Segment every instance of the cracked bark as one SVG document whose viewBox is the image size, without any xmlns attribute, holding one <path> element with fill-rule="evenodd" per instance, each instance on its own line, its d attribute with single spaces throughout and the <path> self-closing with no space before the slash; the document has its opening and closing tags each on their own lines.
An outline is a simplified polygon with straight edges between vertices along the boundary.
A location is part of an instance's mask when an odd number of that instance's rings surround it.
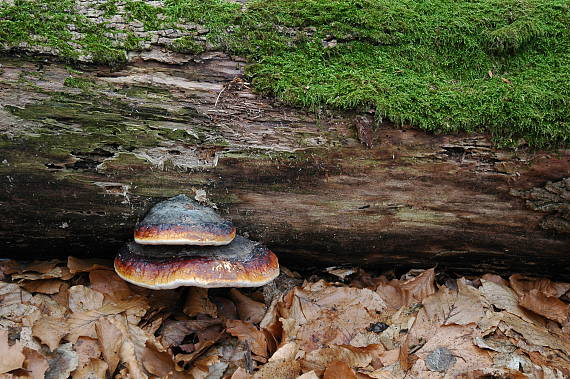
<svg viewBox="0 0 570 379">
<path fill-rule="evenodd" d="M 63 65 L 2 58 L 0 72 L 0 241 L 3 257 L 44 258 L 55 256 L 111 256 L 131 235 L 134 223 L 154 203 L 166 197 L 203 190 L 224 216 L 232 219 L 241 233 L 264 242 L 277 253 L 283 263 L 298 267 L 350 263 L 381 269 L 389 264 L 417 267 L 439 265 L 464 271 L 522 272 L 570 277 L 570 269 L 563 265 L 570 251 L 569 206 L 570 151 L 496 150 L 484 135 L 433 136 L 410 128 L 398 128 L 385 123 L 375 127 L 371 115 L 322 111 L 310 112 L 280 105 L 253 94 L 240 77 L 243 64 L 221 54 L 207 54 L 196 63 L 173 67 L 144 61 L 114 72 L 102 67 L 85 67 L 83 74 L 69 73 Z M 65 77 L 78 76 L 87 84 L 83 90 L 64 86 Z"/>
</svg>

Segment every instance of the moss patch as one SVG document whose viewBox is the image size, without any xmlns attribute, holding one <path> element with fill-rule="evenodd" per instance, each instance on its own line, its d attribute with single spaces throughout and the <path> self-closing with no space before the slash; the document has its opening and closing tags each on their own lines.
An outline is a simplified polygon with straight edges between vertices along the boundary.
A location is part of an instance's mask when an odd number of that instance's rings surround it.
<svg viewBox="0 0 570 379">
<path fill-rule="evenodd" d="M 253 0 L 242 10 L 241 5 L 220 0 L 166 0 L 161 8 L 141 1 L 127 0 L 124 4 L 129 19 L 142 22 L 145 30 L 178 27 L 186 23 L 203 25 L 207 30 L 204 35 L 213 47 L 246 56 L 251 63 L 246 73 L 258 91 L 274 95 L 286 103 L 316 108 L 323 106 L 340 109 L 355 109 L 375 112 L 378 120 L 386 118 L 400 124 L 409 124 L 436 133 L 489 132 L 499 145 L 515 146 L 526 143 L 534 147 L 570 146 L 570 4 L 565 0 L 302 0 Z M 11 47 L 24 43 L 54 48 L 60 57 L 74 61 L 79 56 L 69 43 L 73 36 L 66 26 L 71 23 L 86 37 L 76 42 L 96 62 L 111 64 L 124 63 L 126 50 L 141 48 L 142 40 L 131 34 L 122 42 L 113 44 L 104 25 L 96 25 L 75 11 L 73 0 L 43 1 L 15 0 L 14 5 L 0 4 L 0 43 Z M 177 39 L 169 48 L 194 55 L 204 47 L 190 36 Z M 108 0 L 99 7 L 108 15 L 117 12 L 117 2 Z"/>
</svg>

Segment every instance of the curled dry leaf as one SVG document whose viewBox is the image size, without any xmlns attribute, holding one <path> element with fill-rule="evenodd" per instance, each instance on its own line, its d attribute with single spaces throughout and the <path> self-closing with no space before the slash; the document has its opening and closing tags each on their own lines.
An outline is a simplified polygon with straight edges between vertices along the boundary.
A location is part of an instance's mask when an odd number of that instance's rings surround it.
<svg viewBox="0 0 570 379">
<path fill-rule="evenodd" d="M 103 305 L 104 295 L 97 291 L 91 289 L 82 285 L 81 285 L 71 287 L 68 291 L 69 295 L 69 307 L 72 312 L 78 312 L 94 310 L 99 308 Z"/>
<path fill-rule="evenodd" d="M 286 361 L 290 361 L 295 360 L 296 355 L 299 350 L 299 346 L 294 342 L 288 342 L 277 349 L 274 354 L 270 358 L 268 362 L 281 360 Z"/>
<path fill-rule="evenodd" d="M 101 347 L 104 359 L 108 366 L 110 374 L 113 374 L 118 366 L 120 359 L 119 353 L 123 340 L 123 333 L 107 318 L 102 318 L 97 320 L 95 326 L 99 343 Z"/>
<path fill-rule="evenodd" d="M 43 280 L 28 281 L 20 284 L 21 288 L 22 287 L 31 293 L 54 294 L 58 293 L 64 281 L 57 279 L 45 279 Z"/>
<path fill-rule="evenodd" d="M 234 320 L 238 319 L 238 315 L 237 310 L 235 303 L 225 297 L 215 296 L 211 299 L 217 308 L 218 313 L 218 317 L 224 320 Z"/>
<path fill-rule="evenodd" d="M 58 347 L 62 338 L 69 333 L 69 329 L 67 323 L 64 319 L 49 317 L 45 317 L 40 319 L 33 325 L 32 330 L 33 336 L 39 338 L 42 343 L 48 346 L 51 351 L 52 351 Z"/>
<path fill-rule="evenodd" d="M 134 294 L 126 282 L 119 277 L 115 272 L 107 270 L 93 270 L 89 272 L 90 288 L 104 295 L 108 299 L 115 301 L 121 301 L 130 297 Z"/>
<path fill-rule="evenodd" d="M 243 294 L 238 290 L 234 288 L 230 289 L 230 294 L 232 299 L 236 305 L 238 314 L 241 320 L 252 323 L 257 324 L 261 322 L 265 314 L 265 305 L 262 303 L 256 301 Z"/>
<path fill-rule="evenodd" d="M 548 296 L 536 289 L 532 289 L 528 292 L 523 294 L 520 300 L 519 304 L 523 307 L 530 310 L 551 320 L 553 320 L 561 324 L 568 319 L 569 313 L 569 305 L 558 299 L 559 298 L 552 296 Z"/>
<path fill-rule="evenodd" d="M 22 347 L 18 340 L 12 345 L 9 344 L 8 337 L 8 331 L 0 329 L 0 375 L 16 369 L 22 368 L 25 358 L 26 358 L 22 351 Z"/>
<path fill-rule="evenodd" d="M 37 351 L 28 348 L 24 348 L 23 352 L 26 358 L 23 365 L 24 370 L 26 370 L 29 377 L 33 379 L 43 379 L 46 371 L 49 367 L 48 361 L 46 359 L 42 354 Z"/>
<path fill-rule="evenodd" d="M 538 291 L 546 296 L 558 298 L 566 293 L 570 288 L 570 283 L 557 283 L 545 278 L 539 278 L 529 277 L 518 274 L 510 275 L 509 281 L 512 288 L 521 297 L 533 290 Z"/>
<path fill-rule="evenodd" d="M 194 317 L 200 314 L 208 315 L 214 318 L 217 317 L 217 309 L 216 305 L 209 300 L 207 288 L 193 287 L 189 287 L 187 291 L 185 303 L 183 308 L 183 312 L 190 317 Z"/>
<path fill-rule="evenodd" d="M 244 368 L 240 367 L 238 367 L 234 372 L 231 377 L 230 379 L 251 379 L 252 377 L 252 375 L 248 374 L 246 370 Z"/>
<path fill-rule="evenodd" d="M 254 373 L 253 378 L 256 379 L 295 379 L 300 375 L 301 371 L 301 367 L 299 361 L 285 361 L 281 360 L 279 361 L 275 361 L 269 362 L 260 367 L 258 371 Z"/>
<path fill-rule="evenodd" d="M 309 371 L 299 376 L 297 379 L 319 379 L 319 377 L 316 373 L 315 371 Z"/>
<path fill-rule="evenodd" d="M 462 280 L 457 280 L 457 291 L 452 291 L 445 287 L 441 288 L 435 295 L 426 298 L 423 302 L 423 306 L 428 316 L 437 326 L 454 324 L 465 325 L 479 322 L 485 315 L 485 309 L 489 306 L 484 298 L 478 290 L 473 287 L 468 285 Z"/>
<path fill-rule="evenodd" d="M 356 379 L 356 375 L 353 369 L 352 369 L 344 362 L 339 360 L 335 360 L 329 364 L 324 372 L 323 379 Z"/>
<path fill-rule="evenodd" d="M 98 360 L 101 356 L 101 350 L 99 340 L 87 337 L 79 337 L 77 341 L 74 346 L 75 350 L 78 355 L 78 368 L 82 368 L 92 360 Z"/>
<path fill-rule="evenodd" d="M 111 260 L 97 259 L 82 259 L 70 256 L 68 256 L 67 266 L 71 274 L 82 272 L 89 272 L 95 270 L 113 270 L 113 263 Z"/>
<path fill-rule="evenodd" d="M 415 303 L 421 303 L 423 299 L 435 293 L 436 289 L 434 282 L 435 276 L 435 269 L 430 269 L 422 272 L 417 276 L 406 281 L 396 280 L 387 281 L 383 280 L 379 281 L 376 291 L 392 310 L 396 310 L 402 307 Z"/>
<path fill-rule="evenodd" d="M 239 340 L 243 342 L 247 342 L 250 347 L 253 354 L 266 358 L 268 357 L 268 348 L 265 334 L 252 324 L 250 323 L 239 320 L 226 320 L 226 331 L 233 336 L 238 337 Z"/>
<path fill-rule="evenodd" d="M 108 367 L 107 363 L 99 359 L 91 359 L 82 367 L 77 369 L 72 375 L 72 379 L 86 379 L 105 378 Z"/>
<path fill-rule="evenodd" d="M 160 333 L 163 345 L 167 347 L 179 346 L 188 335 L 195 333 L 197 334 L 200 341 L 205 341 L 220 333 L 223 328 L 223 324 L 221 320 L 215 319 L 208 319 L 206 320 L 186 320 L 182 321 L 168 320 L 164 323 Z"/>
<path fill-rule="evenodd" d="M 365 331 L 370 324 L 380 321 L 378 316 L 387 308 L 385 303 L 378 294 L 368 289 L 359 289 L 347 287 L 335 287 L 327 285 L 323 280 L 300 288 L 296 288 L 285 297 L 280 312 L 285 318 L 283 322 L 284 338 L 290 339 L 294 338 L 305 351 L 311 351 L 330 344 L 347 344 L 359 333 Z M 288 308 L 287 303 L 291 304 Z"/>
<path fill-rule="evenodd" d="M 342 346 L 333 346 L 312 351 L 307 353 L 301 363 L 304 371 L 308 371 L 313 370 L 319 374 L 323 373 L 326 368 L 334 361 L 341 361 L 346 363 L 349 367 L 356 368 L 367 368 L 378 355 L 378 354 L 384 351 L 383 347 L 377 345 L 363 348 L 358 348 L 348 345 Z"/>
<path fill-rule="evenodd" d="M 62 345 L 47 356 L 49 367 L 45 375 L 46 379 L 67 379 L 70 375 L 78 366 L 78 358 L 77 353 L 73 350 L 71 342 Z"/>
<path fill-rule="evenodd" d="M 174 362 L 173 361 L 171 355 L 165 352 L 161 352 L 157 351 L 155 347 L 149 344 L 148 343 L 142 354 L 142 361 L 145 369 L 151 374 L 160 377 L 166 377 L 171 374 L 175 372 Z"/>
</svg>

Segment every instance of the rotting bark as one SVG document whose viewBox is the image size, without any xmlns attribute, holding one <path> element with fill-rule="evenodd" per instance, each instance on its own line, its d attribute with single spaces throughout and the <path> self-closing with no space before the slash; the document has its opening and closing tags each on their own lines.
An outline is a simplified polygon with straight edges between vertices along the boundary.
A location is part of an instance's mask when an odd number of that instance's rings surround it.
<svg viewBox="0 0 570 379">
<path fill-rule="evenodd" d="M 221 54 L 210 54 L 182 67 L 143 62 L 112 72 L 105 68 L 88 67 L 83 74 L 71 73 L 62 65 L 3 58 L 0 70 L 0 206 L 2 257 L 37 258 L 52 256 L 110 256 L 131 236 L 134 224 L 155 201 L 181 193 L 193 194 L 195 190 L 206 190 L 208 199 L 217 205 L 223 215 L 233 220 L 240 232 L 266 243 L 287 264 L 304 267 L 348 263 L 380 268 L 385 264 L 429 266 L 437 263 L 455 269 L 477 271 L 521 271 L 570 277 L 570 269 L 564 265 L 570 251 L 570 150 L 551 152 L 495 149 L 484 135 L 433 136 L 410 128 L 398 128 L 385 123 L 375 128 L 372 115 L 322 111 L 312 112 L 286 107 L 254 95 L 240 77 L 244 65 Z M 82 89 L 63 86 L 67 77 L 79 78 Z"/>
</svg>

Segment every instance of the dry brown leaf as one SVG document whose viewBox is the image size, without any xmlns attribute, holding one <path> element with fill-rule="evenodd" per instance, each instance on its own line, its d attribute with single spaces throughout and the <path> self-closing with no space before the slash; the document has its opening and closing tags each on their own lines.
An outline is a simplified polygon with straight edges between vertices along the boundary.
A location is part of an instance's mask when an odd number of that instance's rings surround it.
<svg viewBox="0 0 570 379">
<path fill-rule="evenodd" d="M 500 315 L 499 329 L 508 336 L 511 334 L 511 329 L 522 335 L 528 344 L 542 346 L 563 351 L 563 352 L 570 351 L 570 341 L 565 336 L 556 334 L 542 326 L 533 323 L 522 319 L 513 314 L 506 312 L 502 312 Z"/>
<path fill-rule="evenodd" d="M 71 342 L 62 345 L 47 356 L 49 367 L 45 374 L 46 378 L 53 379 L 67 379 L 73 371 L 77 368 L 78 362 L 78 355 L 73 351 Z"/>
<path fill-rule="evenodd" d="M 90 288 L 105 295 L 105 297 L 114 301 L 121 301 L 130 297 L 134 294 L 126 282 L 119 277 L 114 271 L 104 270 L 93 270 L 89 272 Z"/>
<path fill-rule="evenodd" d="M 67 315 L 69 311 L 67 307 L 61 305 L 54 300 L 53 296 L 49 296 L 44 294 L 36 294 L 29 303 L 35 306 L 41 311 L 42 317 L 49 316 L 55 318 L 64 319 Z"/>
<path fill-rule="evenodd" d="M 296 355 L 299 350 L 299 346 L 294 342 L 288 342 L 277 349 L 273 355 L 269 358 L 269 362 L 274 361 L 282 360 L 289 361 L 295 360 Z"/>
<path fill-rule="evenodd" d="M 241 292 L 234 288 L 229 291 L 232 299 L 236 305 L 238 314 L 241 320 L 252 323 L 257 324 L 261 322 L 265 314 L 265 305 L 262 303 L 253 300 L 247 296 L 243 295 Z"/>
<path fill-rule="evenodd" d="M 90 379 L 105 378 L 108 367 L 107 363 L 99 359 L 91 359 L 82 367 L 76 370 L 72 375 L 72 379 Z"/>
<path fill-rule="evenodd" d="M 120 359 L 119 353 L 123 340 L 123 334 L 119 329 L 106 318 L 97 319 L 95 326 L 98 338 L 104 359 L 108 366 L 110 374 L 113 374 L 118 366 Z"/>
<path fill-rule="evenodd" d="M 43 273 L 31 272 L 26 272 L 19 274 L 13 274 L 12 277 L 13 280 L 22 279 L 31 280 L 54 279 L 59 278 L 63 280 L 70 280 L 73 276 L 66 267 L 55 267 L 48 271 Z"/>
<path fill-rule="evenodd" d="M 103 305 L 104 295 L 101 293 L 85 286 L 81 285 L 71 287 L 68 291 L 69 297 L 69 309 L 74 313 L 78 312 L 89 311 L 94 310 L 99 308 Z"/>
<path fill-rule="evenodd" d="M 23 352 L 26 358 L 23 365 L 24 370 L 26 370 L 29 377 L 33 379 L 43 379 L 45 373 L 49 366 L 47 361 L 45 357 L 40 353 L 38 351 L 27 348 L 23 348 Z"/>
<path fill-rule="evenodd" d="M 283 331 L 281 322 L 279 320 L 279 316 L 280 316 L 278 304 L 281 300 L 280 297 L 276 296 L 273 299 L 263 318 L 260 323 L 260 327 L 266 330 L 277 340 L 282 340 L 282 333 Z"/>
<path fill-rule="evenodd" d="M 0 374 L 6 373 L 12 370 L 18 369 L 23 367 L 23 364 L 26 357 L 23 353 L 21 344 L 17 340 L 11 347 L 8 341 L 8 331 L 0 329 L 0 357 L 3 357 L 0 360 Z"/>
<path fill-rule="evenodd" d="M 504 285 L 484 280 L 483 279 L 479 290 L 488 302 L 500 310 L 504 310 L 521 318 L 531 323 L 544 324 L 540 317 L 522 308 L 519 304 L 517 294 L 510 288 Z"/>
<path fill-rule="evenodd" d="M 43 280 L 28 281 L 20 284 L 21 288 L 22 287 L 31 293 L 35 293 L 52 294 L 58 293 L 63 283 L 60 279 L 45 279 Z"/>
<path fill-rule="evenodd" d="M 423 306 L 428 316 L 435 326 L 455 324 L 464 325 L 479 322 L 485 315 L 485 310 L 489 305 L 479 291 L 473 287 L 466 284 L 464 280 L 457 280 L 457 291 L 452 291 L 446 287 L 440 288 L 436 294 L 423 300 Z"/>
<path fill-rule="evenodd" d="M 344 362 L 339 360 L 335 360 L 329 364 L 324 372 L 323 379 L 356 379 L 356 375 L 353 369 L 352 369 Z"/>
<path fill-rule="evenodd" d="M 6 283 L 0 282 L 0 323 L 0 327 L 7 321 L 11 321 L 15 323 L 21 323 L 25 326 L 31 326 L 41 315 L 39 309 L 33 305 L 29 304 L 32 299 L 32 295 L 28 292 L 21 289 L 18 285 L 11 283 Z"/>
<path fill-rule="evenodd" d="M 442 355 L 441 351 L 446 351 L 450 359 L 444 367 L 445 377 L 452 378 L 465 371 L 474 367 L 490 367 L 492 363 L 489 352 L 478 348 L 473 343 L 473 337 L 478 335 L 476 327 L 472 324 L 467 326 L 457 325 L 453 325 L 443 326 L 436 329 L 432 330 L 432 336 L 427 341 L 415 354 L 418 358 L 413 365 L 408 373 L 412 377 L 428 377 L 438 371 L 433 366 L 437 367 L 441 365 L 433 362 L 441 362 L 442 358 L 435 358 Z"/>
<path fill-rule="evenodd" d="M 314 372 L 316 371 L 309 371 L 299 376 L 297 379 L 319 379 L 319 376 Z"/>
<path fill-rule="evenodd" d="M 252 352 L 256 355 L 266 358 L 268 357 L 268 348 L 265 334 L 254 325 L 250 323 L 239 320 L 226 320 L 226 331 L 233 336 L 238 337 L 239 340 L 243 342 L 247 342 Z"/>
<path fill-rule="evenodd" d="M 3 357 L 0 360 L 0 374 L 6 373 L 12 370 L 18 369 L 23 367 L 24 360 L 26 358 L 22 351 L 22 347 L 17 340 L 11 347 L 8 340 L 8 331 L 0 329 L 0 357 Z"/>
<path fill-rule="evenodd" d="M 561 324 L 568 319 L 569 313 L 569 305 L 558 299 L 559 298 L 552 296 L 548 296 L 536 289 L 532 289 L 521 297 L 519 304 L 523 307 L 552 320 L 556 321 Z"/>
<path fill-rule="evenodd" d="M 566 293 L 570 288 L 570 283 L 557 283 L 545 278 L 540 278 L 530 277 L 518 274 L 513 274 L 509 279 L 510 284 L 514 291 L 521 297 L 528 293 L 532 290 L 536 290 L 546 296 L 558 298 Z"/>
<path fill-rule="evenodd" d="M 491 282 L 493 282 L 500 285 L 507 286 L 509 285 L 509 282 L 501 277 L 501 276 L 494 274 L 485 274 L 480 278 Z"/>
<path fill-rule="evenodd" d="M 192 366 L 188 373 L 177 373 L 181 378 L 196 379 L 221 378 L 227 367 L 227 363 L 220 362 L 218 349 L 210 349 L 207 353 L 196 360 Z"/>
<path fill-rule="evenodd" d="M 217 308 L 218 318 L 225 320 L 234 320 L 238 319 L 237 309 L 234 303 L 230 300 L 224 297 L 215 296 L 211 299 L 213 303 Z"/>
<path fill-rule="evenodd" d="M 137 310 L 146 307 L 146 303 L 143 298 L 134 297 L 133 298 L 123 301 L 115 303 L 108 303 L 97 309 L 74 313 L 69 317 L 68 322 L 70 333 L 67 337 L 68 341 L 75 342 L 79 336 L 83 336 L 96 338 L 96 334 L 92 335 L 92 329 L 94 330 L 96 321 L 107 316 L 113 315 L 131 310 Z"/>
<path fill-rule="evenodd" d="M 123 340 L 119 350 L 119 354 L 121 362 L 125 363 L 129 373 L 132 377 L 143 379 L 149 378 L 142 366 L 142 353 L 144 352 L 147 339 L 143 332 L 132 325 L 128 324 L 126 317 L 119 315 L 109 319 L 109 320 L 116 328 L 120 330 L 123 336 Z"/>
<path fill-rule="evenodd" d="M 369 348 L 358 348 L 346 345 L 342 346 L 333 346 L 312 351 L 307 353 L 301 363 L 304 372 L 313 370 L 319 374 L 323 373 L 326 368 L 334 361 L 343 361 L 350 367 L 358 369 L 368 367 L 374 358 L 378 356 L 379 352 L 384 350 L 383 347 L 373 346 Z"/>
<path fill-rule="evenodd" d="M 170 374 L 175 372 L 174 362 L 170 354 L 165 352 L 161 352 L 157 351 L 154 347 L 147 345 L 142 355 L 142 362 L 144 367 L 150 374 L 155 375 L 159 377 L 165 377 Z"/>
<path fill-rule="evenodd" d="M 380 353 L 378 357 L 379 361 L 381 362 L 383 366 L 388 366 L 392 365 L 397 362 L 398 362 L 399 359 L 400 349 L 398 348 L 390 350 Z"/>
<path fill-rule="evenodd" d="M 252 377 L 252 375 L 248 374 L 246 370 L 244 368 L 240 367 L 238 367 L 234 372 L 231 377 L 230 379 L 251 379 Z"/>
<path fill-rule="evenodd" d="M 376 291 L 380 296 L 386 303 L 391 310 L 395 310 L 399 309 L 409 303 L 410 303 L 410 297 L 408 292 L 403 290 L 400 286 L 400 282 L 397 280 L 392 280 L 391 282 L 385 283 L 379 283 L 376 289 Z"/>
<path fill-rule="evenodd" d="M 213 318 L 217 318 L 217 309 L 216 305 L 209 300 L 207 288 L 193 287 L 189 287 L 187 291 L 185 303 L 183 308 L 183 312 L 189 316 L 194 317 L 200 314 L 209 315 Z"/>
<path fill-rule="evenodd" d="M 69 255 L 67 262 L 67 266 L 71 274 L 82 272 L 89 272 L 95 270 L 113 270 L 113 264 L 112 260 L 96 259 L 82 259 L 70 256 Z"/>
<path fill-rule="evenodd" d="M 182 321 L 168 320 L 164 323 L 161 332 L 162 342 L 166 347 L 179 346 L 183 341 L 185 337 L 193 333 L 197 333 L 199 340 L 206 340 L 211 338 L 212 334 L 217 335 L 223 328 L 223 324 L 221 320 L 217 319 L 209 319 L 205 320 L 186 320 Z"/>
<path fill-rule="evenodd" d="M 281 320 L 283 327 L 283 339 L 294 340 L 306 351 L 314 350 L 326 345 L 335 344 L 349 344 L 353 337 L 363 331 L 372 323 L 379 322 L 378 317 L 386 308 L 386 304 L 378 294 L 368 289 L 360 289 L 345 287 L 335 287 L 327 285 L 323 280 L 315 283 L 307 285 L 303 288 L 296 288 L 284 298 L 279 311 L 286 318 Z"/>
<path fill-rule="evenodd" d="M 419 275 L 414 278 L 408 280 L 401 284 L 401 288 L 409 293 L 412 298 L 408 301 L 422 302 L 422 300 L 436 292 L 435 281 L 435 269 L 433 268 L 424 271 Z"/>
<path fill-rule="evenodd" d="M 48 346 L 51 351 L 52 351 L 58 347 L 62 338 L 69 333 L 69 329 L 65 320 L 59 318 L 45 317 L 37 321 L 32 328 L 33 336 L 39 338 L 42 343 Z"/>
<path fill-rule="evenodd" d="M 297 361 L 273 361 L 262 365 L 258 371 L 254 373 L 253 378 L 256 379 L 295 379 L 300 375 L 301 371 L 300 363 Z"/>
<path fill-rule="evenodd" d="M 75 350 L 78 355 L 78 368 L 82 368 L 92 360 L 98 360 L 101 356 L 101 350 L 100 345 L 97 339 L 86 337 L 79 337 L 77 341 L 74 346 Z"/>
</svg>

